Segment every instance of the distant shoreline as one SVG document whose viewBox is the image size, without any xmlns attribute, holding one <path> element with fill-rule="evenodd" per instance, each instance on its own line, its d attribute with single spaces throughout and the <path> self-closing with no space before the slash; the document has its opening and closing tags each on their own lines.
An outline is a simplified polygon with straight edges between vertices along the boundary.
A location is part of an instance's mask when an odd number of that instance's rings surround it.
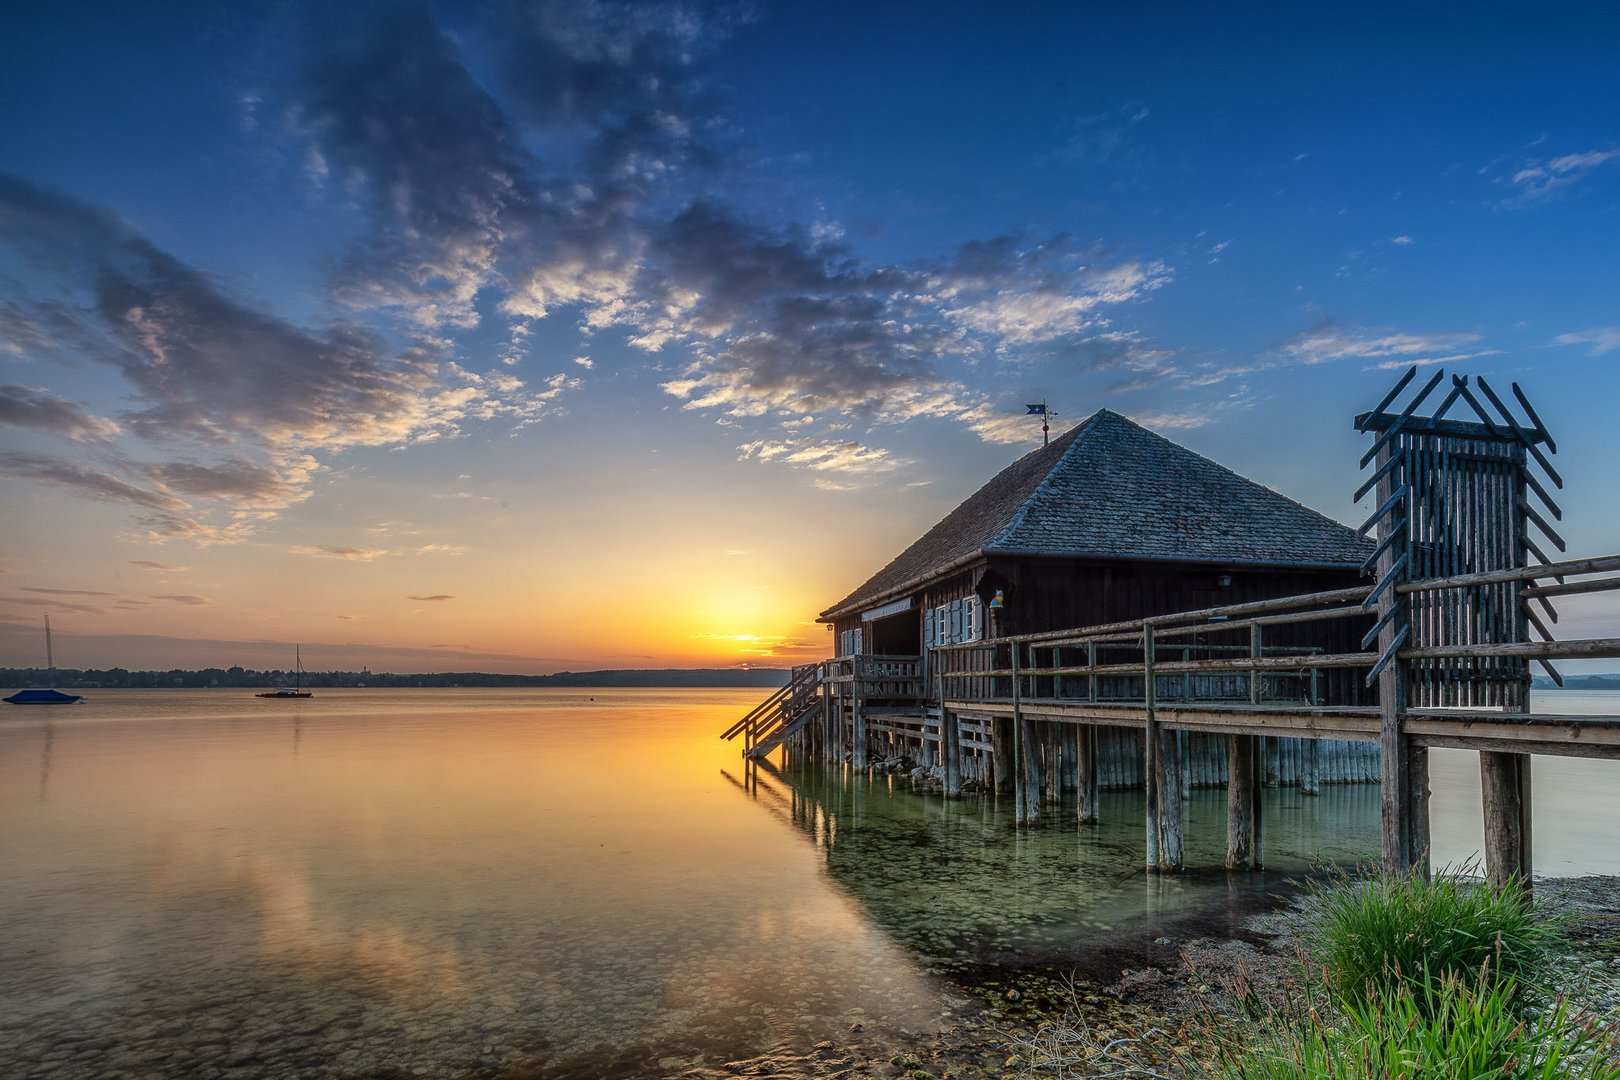
<svg viewBox="0 0 1620 1080">
<path fill-rule="evenodd" d="M 778 668 L 706 668 L 702 669 L 616 669 L 536 675 L 517 675 L 471 672 L 414 673 L 344 672 L 303 672 L 301 685 L 311 689 L 334 688 L 522 687 L 773 688 L 787 683 L 789 670 Z M 0 668 L 0 688 L 37 686 L 50 683 L 58 688 L 81 689 L 265 688 L 294 682 L 294 673 L 289 671 L 260 671 L 242 668 L 156 671 L 130 671 L 122 668 L 81 670 L 61 668 L 55 670 Z"/>
</svg>

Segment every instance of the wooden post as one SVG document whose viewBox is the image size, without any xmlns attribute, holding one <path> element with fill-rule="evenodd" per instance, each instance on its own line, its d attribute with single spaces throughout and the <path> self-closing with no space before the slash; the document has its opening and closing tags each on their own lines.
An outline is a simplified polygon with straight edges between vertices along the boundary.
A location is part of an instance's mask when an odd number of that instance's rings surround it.
<svg viewBox="0 0 1620 1080">
<path fill-rule="evenodd" d="M 1249 754 L 1250 760 L 1251 796 L 1253 807 L 1253 846 L 1252 865 L 1258 869 L 1264 865 L 1264 837 L 1263 788 L 1260 782 L 1260 772 L 1262 748 L 1260 737 L 1251 737 Z"/>
<path fill-rule="evenodd" d="M 1303 755 L 1300 783 L 1302 795 L 1314 797 L 1320 795 L 1320 761 L 1319 740 L 1314 738 L 1306 739 L 1302 749 Z"/>
<path fill-rule="evenodd" d="M 1060 787 L 1064 792 L 1079 791 L 1079 776 L 1078 767 L 1080 732 L 1077 724 L 1065 724 L 1061 726 L 1062 744 L 1062 779 Z"/>
<path fill-rule="evenodd" d="M 1097 754 L 1097 728 L 1093 725 L 1083 725 L 1079 731 L 1076 766 L 1077 770 L 1077 816 L 1080 824 L 1095 824 L 1099 819 L 1098 801 L 1099 779 L 1099 766 Z"/>
<path fill-rule="evenodd" d="M 1409 563 L 1408 514 L 1403 502 L 1394 499 L 1403 485 L 1397 485 L 1397 474 L 1404 470 L 1391 467 L 1378 482 L 1379 505 L 1393 504 L 1378 525 L 1380 541 L 1394 537 L 1377 560 L 1378 580 L 1383 587 L 1376 608 L 1381 624 L 1378 640 L 1379 655 L 1385 662 L 1377 678 L 1380 713 L 1381 802 L 1381 843 L 1383 867 L 1387 873 L 1404 874 L 1413 871 L 1428 875 L 1427 753 L 1415 747 L 1402 728 L 1409 692 L 1408 664 L 1392 655 L 1411 633 L 1410 607 L 1387 579 Z M 1379 453 L 1380 468 L 1391 454 L 1405 452 L 1392 439 Z"/>
<path fill-rule="evenodd" d="M 935 660 L 936 697 L 938 701 L 941 730 L 941 739 L 944 773 L 944 796 L 957 798 L 962 792 L 962 754 L 960 717 L 945 707 L 944 678 L 937 668 L 941 657 L 936 652 Z"/>
<path fill-rule="evenodd" d="M 1486 876 L 1490 885 L 1499 890 L 1513 883 L 1529 894 L 1533 885 L 1531 804 L 1531 758 L 1527 755 L 1481 750 L 1480 755 L 1484 825 Z M 1510 692 L 1504 706 L 1506 711 L 1528 711 L 1528 687 L 1520 684 Z"/>
<path fill-rule="evenodd" d="M 1065 768 L 1062 750 L 1061 725 L 1049 722 L 1044 725 L 1043 752 L 1045 801 L 1049 804 L 1060 804 Z"/>
<path fill-rule="evenodd" d="M 1149 792 L 1146 828 L 1148 839 L 1148 861 L 1150 870 L 1177 871 L 1182 868 L 1184 860 L 1181 814 L 1181 771 L 1178 732 L 1161 728 L 1156 715 L 1157 692 L 1155 668 L 1155 639 L 1153 625 L 1145 622 L 1143 631 L 1145 695 L 1144 786 Z"/>
<path fill-rule="evenodd" d="M 852 765 L 855 770 L 864 771 L 868 766 L 868 734 L 861 693 L 862 683 L 861 661 L 858 653 L 852 660 L 852 670 L 853 676 L 851 684 L 852 722 Z"/>
<path fill-rule="evenodd" d="M 1225 864 L 1227 869 L 1259 868 L 1259 861 L 1256 840 L 1259 786 L 1256 782 L 1255 770 L 1256 760 L 1255 735 L 1235 735 L 1230 737 L 1228 759 L 1227 849 Z"/>
<path fill-rule="evenodd" d="M 1035 722 L 1024 717 L 1022 709 L 1021 666 L 1020 661 L 1021 643 L 1014 641 L 1009 644 L 1011 655 L 1011 688 L 1016 751 L 1020 759 L 1015 770 L 1017 810 L 1015 817 L 1018 822 L 1035 825 L 1040 819 L 1041 772 L 1039 763 L 1040 741 Z"/>
<path fill-rule="evenodd" d="M 832 680 L 835 675 L 833 661 L 823 661 L 821 688 L 824 732 L 823 745 L 823 762 L 838 762 L 841 750 L 838 726 L 838 714 L 835 709 L 834 686 Z"/>
<path fill-rule="evenodd" d="M 1144 731 L 1142 773 L 1145 817 L 1145 863 L 1150 872 L 1159 865 L 1159 769 L 1158 758 L 1159 726 L 1157 721 L 1154 664 L 1154 636 L 1151 624 L 1143 622 L 1144 711 Z"/>
<path fill-rule="evenodd" d="M 1160 752 L 1161 771 L 1159 785 L 1159 849 L 1158 870 L 1163 871 L 1181 871 L 1184 863 L 1184 849 L 1181 776 L 1182 753 L 1180 732 L 1161 728 L 1159 734 L 1161 743 Z"/>
<path fill-rule="evenodd" d="M 1087 652 L 1087 666 L 1095 668 L 1097 661 L 1097 646 L 1095 641 L 1088 641 L 1086 646 Z M 1096 674 L 1089 674 L 1088 679 L 1088 700 L 1094 704 L 1097 700 L 1097 678 Z"/>
<path fill-rule="evenodd" d="M 1492 888 L 1501 889 L 1512 883 L 1528 891 L 1531 885 L 1530 758 L 1526 755 L 1481 750 L 1480 761 L 1485 832 L 1485 866 L 1487 879 Z"/>
<path fill-rule="evenodd" d="M 1025 779 L 1024 792 L 1026 803 L 1025 818 L 1026 824 L 1039 824 L 1042 817 L 1042 799 L 1046 772 L 1043 757 L 1043 742 L 1038 721 L 1025 717 L 1022 721 L 1024 728 L 1024 771 Z"/>
<path fill-rule="evenodd" d="M 1015 765 L 1016 761 L 1015 733 L 1010 720 L 1004 717 L 992 717 L 989 721 L 991 739 L 993 746 L 993 786 L 997 794 L 1006 794 L 1016 789 Z"/>
</svg>

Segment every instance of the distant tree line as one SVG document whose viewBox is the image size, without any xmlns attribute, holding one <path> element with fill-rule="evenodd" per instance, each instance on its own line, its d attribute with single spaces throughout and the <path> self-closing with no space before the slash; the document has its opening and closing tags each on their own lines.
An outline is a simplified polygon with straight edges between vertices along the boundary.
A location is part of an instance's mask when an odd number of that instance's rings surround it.
<svg viewBox="0 0 1620 1080">
<path fill-rule="evenodd" d="M 1563 689 L 1578 690 L 1620 690 L 1620 674 L 1567 675 L 1563 676 Z M 1546 675 L 1535 675 L 1532 679 L 1532 688 L 1542 690 L 1556 688 L 1556 684 Z"/>
<path fill-rule="evenodd" d="M 787 682 L 788 671 L 774 668 L 723 669 L 632 669 L 558 673 L 550 675 L 516 675 L 470 672 L 400 674 L 365 671 L 303 672 L 300 683 L 307 688 L 362 687 L 777 687 Z M 0 668 L 0 687 L 10 688 L 51 685 L 61 688 L 150 688 L 267 687 L 293 684 L 295 672 L 278 670 L 258 670 L 236 667 L 192 670 L 134 671 L 118 667 L 107 669 L 78 669 Z"/>
</svg>

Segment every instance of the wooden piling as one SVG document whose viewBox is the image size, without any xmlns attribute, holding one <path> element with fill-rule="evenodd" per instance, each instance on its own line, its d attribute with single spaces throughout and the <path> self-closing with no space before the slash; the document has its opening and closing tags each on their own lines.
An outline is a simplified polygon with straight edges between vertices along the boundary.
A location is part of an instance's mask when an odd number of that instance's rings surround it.
<svg viewBox="0 0 1620 1080">
<path fill-rule="evenodd" d="M 1183 803 L 1180 779 L 1182 758 L 1180 732 L 1160 728 L 1160 759 L 1158 832 L 1159 836 L 1157 869 L 1163 872 L 1180 871 L 1184 867 Z"/>
<path fill-rule="evenodd" d="M 1481 750 L 1480 759 L 1485 844 L 1484 849 L 1486 876 L 1492 888 L 1502 889 L 1513 882 L 1528 891 L 1531 885 L 1530 758 L 1526 755 Z"/>
<path fill-rule="evenodd" d="M 940 712 L 944 762 L 944 794 L 948 797 L 959 797 L 962 792 L 962 766 L 961 723 L 960 718 L 955 712 L 942 708 Z"/>
<path fill-rule="evenodd" d="M 1145 863 L 1150 872 L 1158 868 L 1160 853 L 1159 843 L 1160 791 L 1161 787 L 1158 757 L 1160 731 L 1156 713 L 1156 694 L 1154 660 L 1154 635 L 1151 623 L 1145 623 L 1143 631 L 1144 683 L 1144 729 L 1142 763 L 1142 785 L 1144 796 L 1145 838 Z"/>
<path fill-rule="evenodd" d="M 1093 725 L 1082 725 L 1078 733 L 1076 762 L 1077 780 L 1077 817 L 1080 824 L 1095 824 L 1099 820 L 1098 807 L 1099 775 L 1097 728 Z"/>
<path fill-rule="evenodd" d="M 1067 726 L 1054 723 L 1041 724 L 1043 730 L 1042 745 L 1044 768 L 1044 789 L 1045 801 L 1049 804 L 1060 804 L 1065 765 L 1063 761 L 1060 727 Z"/>
<path fill-rule="evenodd" d="M 854 769 L 864 771 L 868 766 L 868 734 L 861 693 L 861 662 L 858 656 L 852 660 L 853 678 L 851 684 L 852 722 L 852 745 L 851 762 Z"/>
<path fill-rule="evenodd" d="M 1228 761 L 1227 840 L 1226 869 L 1259 868 L 1257 833 L 1260 788 L 1256 776 L 1256 737 L 1251 735 L 1235 735 L 1230 738 Z"/>
</svg>

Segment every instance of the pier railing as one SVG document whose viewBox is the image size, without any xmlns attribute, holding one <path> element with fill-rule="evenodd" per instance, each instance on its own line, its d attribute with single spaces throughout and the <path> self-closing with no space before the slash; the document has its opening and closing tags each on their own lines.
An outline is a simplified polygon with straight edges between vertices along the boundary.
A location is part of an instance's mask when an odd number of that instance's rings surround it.
<svg viewBox="0 0 1620 1080">
<path fill-rule="evenodd" d="M 1373 621 L 1380 587 L 1358 587 L 1170 614 L 1056 632 L 1010 636 L 983 642 L 941 646 L 931 656 L 937 695 L 947 700 L 1144 702 L 1152 679 L 1152 698 L 1159 702 L 1211 702 L 1360 704 L 1334 672 L 1361 668 L 1363 686 L 1372 687 L 1385 667 L 1398 660 L 1408 665 L 1413 707 L 1509 709 L 1514 703 L 1498 690 L 1504 679 L 1525 680 L 1525 665 L 1534 660 L 1561 686 L 1563 678 L 1550 661 L 1561 658 L 1620 658 L 1620 637 L 1556 639 L 1546 624 L 1559 619 L 1548 598 L 1620 591 L 1620 554 L 1393 584 L 1388 587 L 1408 604 L 1407 627 L 1383 653 L 1373 650 L 1385 620 Z M 1367 628 L 1358 650 L 1337 651 L 1298 642 L 1299 631 L 1340 619 L 1362 620 Z M 1479 641 L 1498 609 L 1521 607 L 1540 641 Z M 1286 626 L 1297 642 L 1268 644 L 1268 636 Z"/>
<path fill-rule="evenodd" d="M 1198 610 L 1055 632 L 1010 636 L 983 642 L 941 646 L 932 652 L 939 696 L 946 700 L 1030 700 L 1141 703 L 1150 697 L 1167 701 L 1323 703 L 1325 698 L 1343 698 L 1346 680 L 1336 680 L 1339 693 L 1329 694 L 1332 672 L 1376 666 L 1378 655 L 1366 651 L 1330 652 L 1322 645 L 1294 642 L 1267 643 L 1268 634 L 1286 626 L 1297 640 L 1299 627 L 1343 619 L 1373 620 L 1362 604 L 1373 590 L 1358 587 Z"/>
<path fill-rule="evenodd" d="M 744 754 L 751 756 L 767 753 L 792 733 L 794 726 L 803 722 L 819 704 L 827 667 L 824 662 L 793 667 L 789 682 L 778 689 L 736 723 L 722 733 L 722 740 L 731 741 L 741 736 L 744 740 Z"/>
<path fill-rule="evenodd" d="M 922 657 L 917 655 L 860 654 L 832 658 L 828 663 L 827 683 L 832 697 L 863 702 L 886 701 L 901 703 L 913 703 L 925 697 L 922 670 Z"/>
</svg>

